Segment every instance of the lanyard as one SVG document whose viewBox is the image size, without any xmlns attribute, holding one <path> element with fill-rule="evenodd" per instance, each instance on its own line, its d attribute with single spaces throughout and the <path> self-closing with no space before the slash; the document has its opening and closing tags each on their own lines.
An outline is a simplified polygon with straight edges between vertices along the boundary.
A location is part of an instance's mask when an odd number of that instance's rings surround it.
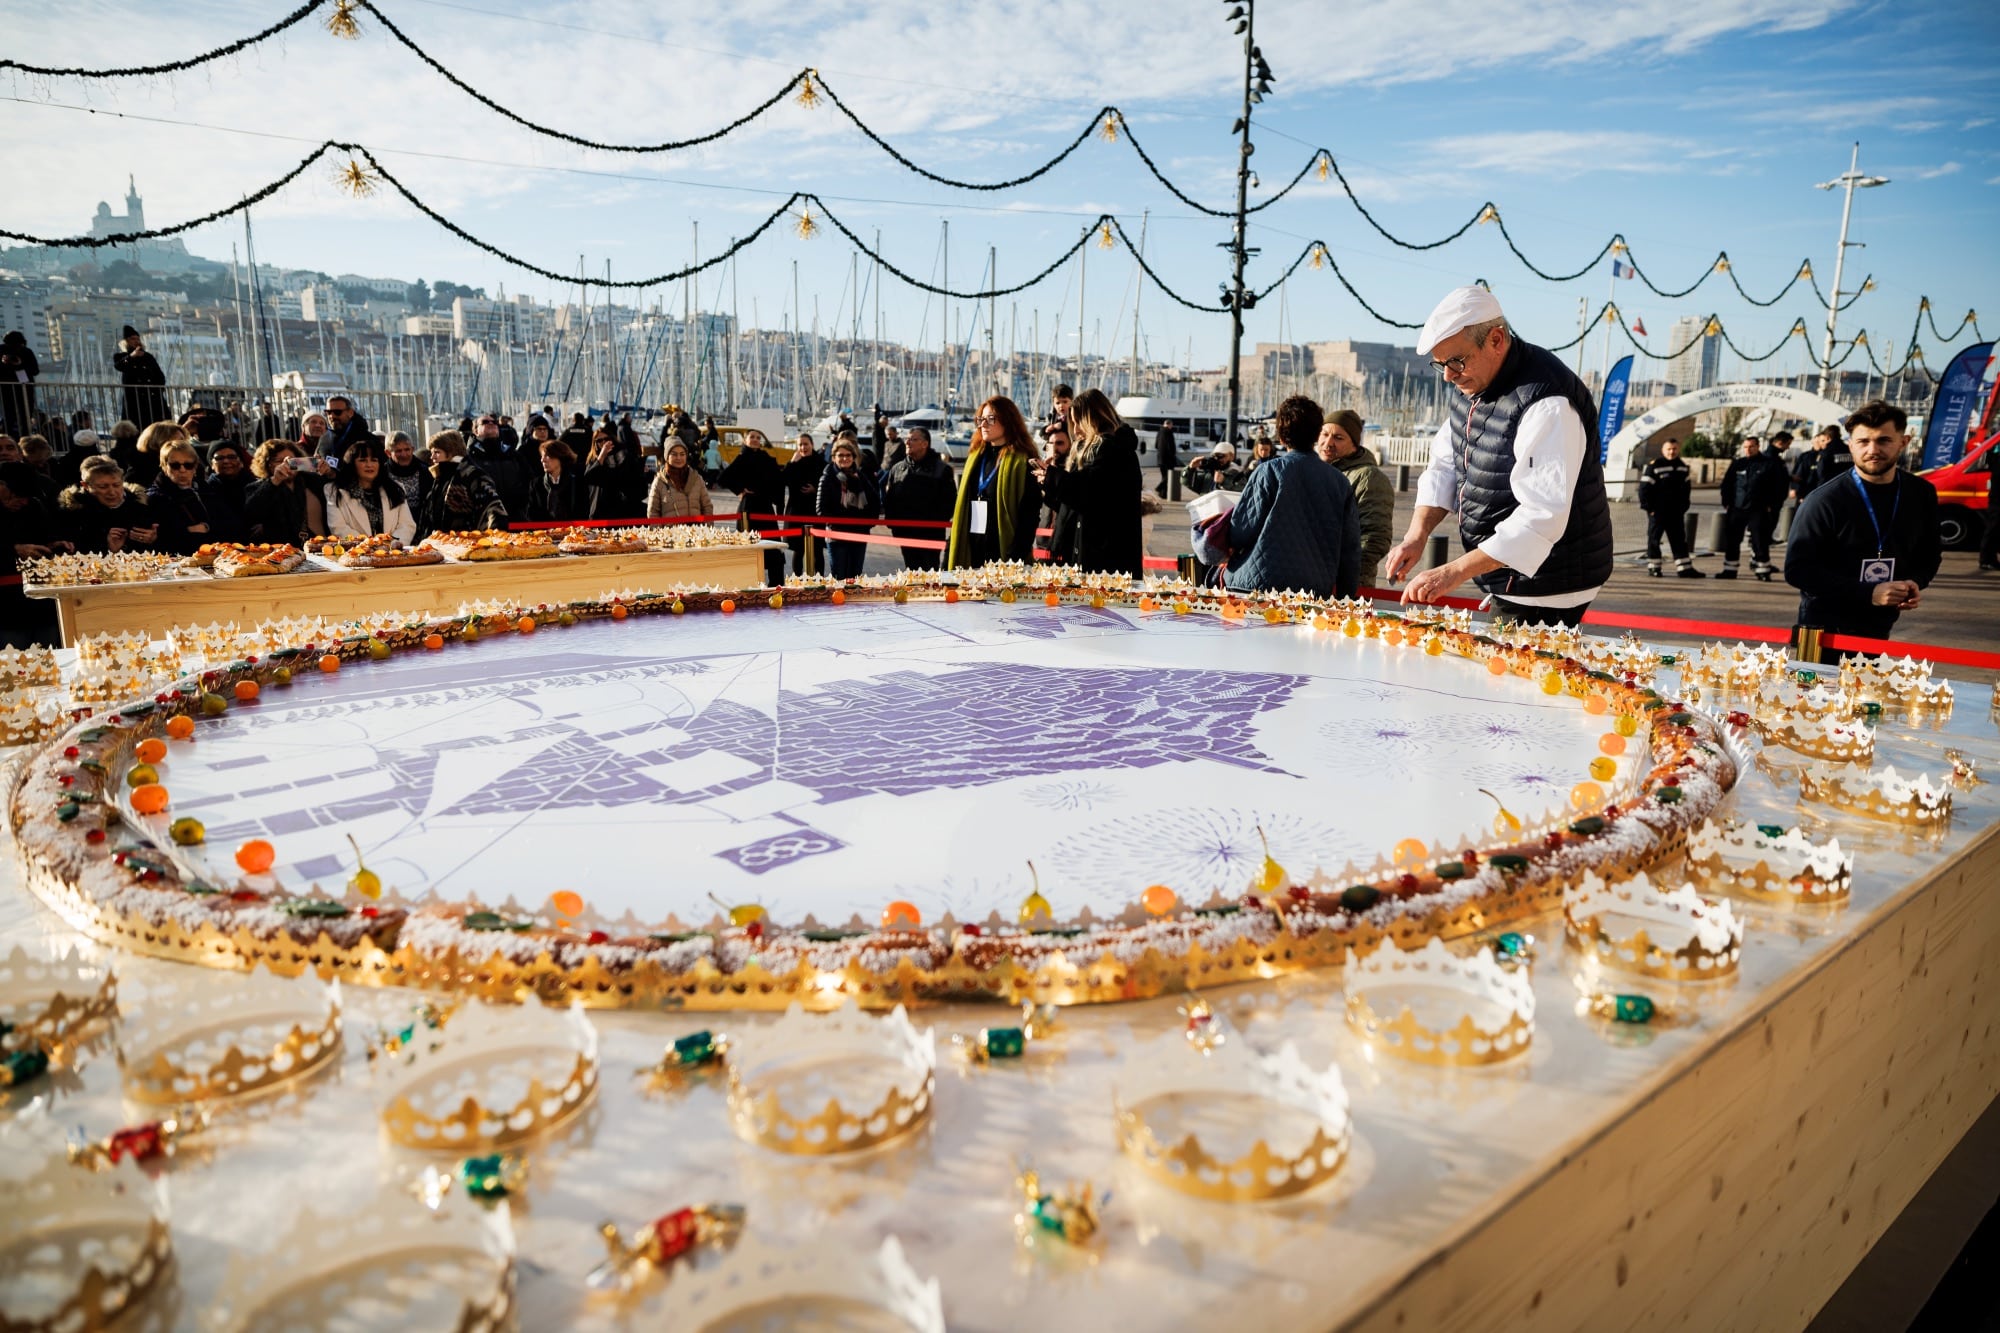
<svg viewBox="0 0 2000 1333">
<path fill-rule="evenodd" d="M 1885 541 L 1884 530 L 1875 512 L 1869 489 L 1857 469 L 1851 472 L 1857 487 L 1860 491 L 1869 517 L 1877 538 L 1876 557 L 1882 557 L 1885 552 Z M 1895 483 L 1889 529 L 1893 534 L 1893 527 L 1900 504 L 1900 472 Z"/>
<path fill-rule="evenodd" d="M 1476 424 L 1477 411 L 1481 405 L 1475 398 L 1468 404 L 1466 424 L 1455 461 L 1456 499 L 1459 511 L 1463 513 L 1463 503 L 1466 480 L 1466 468 Z"/>
<path fill-rule="evenodd" d="M 975 493 L 983 495 L 991 491 L 995 482 L 999 465 L 999 458 L 995 455 L 983 459 L 981 468 L 976 481 Z"/>
</svg>

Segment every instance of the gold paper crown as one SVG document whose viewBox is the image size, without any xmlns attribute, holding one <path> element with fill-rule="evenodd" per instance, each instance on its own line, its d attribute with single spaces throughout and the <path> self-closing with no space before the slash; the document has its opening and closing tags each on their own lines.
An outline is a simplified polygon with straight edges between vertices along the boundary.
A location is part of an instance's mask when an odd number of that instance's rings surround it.
<svg viewBox="0 0 2000 1333">
<path fill-rule="evenodd" d="M 1743 929 L 1726 904 L 1704 901 L 1690 885 L 1669 891 L 1656 887 L 1644 873 L 1613 885 L 1587 872 L 1580 888 L 1565 896 L 1565 924 L 1573 944 L 1593 955 L 1608 969 L 1674 981 L 1715 980 L 1735 974 L 1740 958 Z M 1619 935 L 1606 921 L 1616 918 L 1643 923 L 1629 935 Z"/>
<path fill-rule="evenodd" d="M 871 1257 L 860 1257 L 833 1241 L 781 1245 L 753 1230 L 745 1234 L 716 1264 L 700 1266 L 676 1277 L 670 1289 L 675 1327 L 707 1329 L 726 1325 L 782 1326 L 782 1319 L 745 1320 L 740 1317 L 751 1311 L 782 1313 L 781 1307 L 820 1304 L 854 1303 L 889 1314 L 915 1333 L 946 1333 L 939 1280 L 921 1278 L 910 1265 L 898 1239 L 890 1234 Z"/>
<path fill-rule="evenodd" d="M 507 1210 L 460 1209 L 434 1213 L 415 1206 L 405 1195 L 385 1190 L 377 1199 L 332 1215 L 302 1212 L 289 1233 L 267 1251 L 234 1250 L 208 1314 L 208 1328 L 217 1333 L 239 1333 L 252 1328 L 329 1328 L 353 1321 L 356 1292 L 365 1288 L 372 1303 L 370 1321 L 381 1326 L 403 1326 L 427 1313 L 396 1302 L 433 1301 L 439 1293 L 458 1302 L 454 1333 L 493 1333 L 514 1326 L 514 1243 Z"/>
<path fill-rule="evenodd" d="M 1751 701 L 1752 710 L 1760 720 L 1775 722 L 1790 718 L 1796 719 L 1845 721 L 1853 716 L 1853 704 L 1844 690 L 1827 683 L 1802 684 L 1789 678 L 1764 681 L 1757 689 Z"/>
<path fill-rule="evenodd" d="M 1875 732 L 1871 727 L 1852 725 L 1836 720 L 1789 716 L 1767 721 L 1760 714 L 1759 727 L 1765 743 L 1779 745 L 1804 755 L 1833 762 L 1865 764 L 1872 761 L 1875 745 Z"/>
<path fill-rule="evenodd" d="M 918 1035 L 901 1004 L 883 1018 L 870 1017 L 849 1004 L 830 1014 L 813 1016 L 796 1004 L 772 1024 L 733 1034 L 729 1060 L 728 1104 L 731 1123 L 741 1138 L 775 1150 L 796 1155 L 823 1155 L 863 1150 L 898 1137 L 920 1125 L 930 1113 L 935 1079 L 936 1039 L 930 1027 Z M 763 1086 L 772 1075 L 829 1061 L 860 1067 L 871 1061 L 897 1067 L 880 1101 L 861 1113 L 850 1112 L 833 1096 L 817 1114 L 801 1117 L 786 1108 L 775 1090 Z"/>
<path fill-rule="evenodd" d="M 339 985 L 289 982 L 268 975 L 248 977 L 236 985 L 200 995 L 149 997 L 119 1024 L 118 1054 L 128 1097 L 152 1105 L 171 1105 L 248 1096 L 268 1091 L 331 1062 L 339 1049 L 342 1029 Z"/>
<path fill-rule="evenodd" d="M 1761 902 L 1795 905 L 1829 905 L 1845 902 L 1851 890 L 1853 856 L 1842 852 L 1837 840 L 1817 845 L 1796 828 L 1773 837 L 1754 826 L 1734 822 L 1724 825 L 1708 819 L 1688 837 L 1687 866 L 1690 876 L 1703 888 Z"/>
<path fill-rule="evenodd" d="M 1935 783 L 1927 776 L 1903 777 L 1892 766 L 1879 772 L 1866 772 L 1817 762 L 1800 772 L 1800 797 L 1868 818 L 1940 828 L 1949 820 L 1953 796 L 1949 784 Z"/>
<path fill-rule="evenodd" d="M 1787 653 L 1770 645 L 1748 645 L 1740 642 L 1732 647 L 1719 643 L 1710 644 L 1688 657 L 1681 665 L 1681 679 L 1684 684 L 1706 684 L 1727 692 L 1752 692 L 1764 682 L 1783 676 L 1787 663 Z"/>
<path fill-rule="evenodd" d="M 0 962 L 0 1016 L 15 1041 L 26 1039 L 46 1047 L 67 1047 L 93 1024 L 110 1019 L 117 1011 L 116 979 L 111 967 L 90 963 L 72 949 L 45 961 L 17 945 Z"/>
<path fill-rule="evenodd" d="M 33 1304 L 13 1300 L 0 1313 L 0 1326 L 12 1333 L 88 1333 L 107 1328 L 145 1300 L 171 1262 L 171 1240 L 162 1190 L 130 1159 L 103 1172 L 81 1171 L 70 1165 L 62 1142 L 44 1123 L 34 1127 L 12 1125 L 0 1149 L 12 1163 L 32 1169 L 0 1173 L 0 1263 L 14 1292 L 35 1292 Z"/>
<path fill-rule="evenodd" d="M 429 1039 L 405 1046 L 399 1059 L 382 1062 L 380 1095 L 382 1128 L 392 1142 L 408 1148 L 456 1152 L 507 1148 L 544 1134 L 584 1107 L 598 1083 L 597 1034 L 579 1008 L 553 1010 L 538 1006 L 507 1008 L 470 1003 Z"/>
<path fill-rule="evenodd" d="M 1130 1049 L 1115 1082 L 1114 1111 L 1120 1147 L 1147 1176 L 1182 1193 L 1221 1202 L 1243 1202 L 1289 1196 L 1305 1191 L 1332 1177 L 1344 1162 L 1352 1139 L 1348 1102 L 1337 1064 L 1318 1072 L 1308 1067 L 1289 1041 L 1271 1056 L 1257 1053 L 1238 1037 L 1229 1037 L 1200 1050 L 1176 1029 Z M 1240 1156 L 1227 1160 L 1211 1153 L 1192 1130 L 1171 1144 L 1164 1143 L 1146 1119 L 1147 1108 L 1168 1100 L 1247 1097 L 1304 1114 L 1313 1127 L 1310 1135 L 1295 1127 L 1275 1148 L 1269 1138 L 1259 1138 Z"/>
<path fill-rule="evenodd" d="M 1416 1062 L 1440 1065 L 1486 1065 L 1508 1060 L 1526 1050 L 1532 1040 L 1535 1002 L 1527 971 L 1502 969 L 1489 946 L 1465 957 L 1453 953 L 1434 937 L 1420 949 L 1407 951 L 1385 946 L 1351 964 L 1346 981 L 1346 1011 L 1349 1025 L 1370 1047 Z M 1399 1004 L 1392 1019 L 1383 1017 L 1396 993 L 1417 988 L 1450 990 L 1463 1000 L 1456 1024 L 1442 1028 L 1423 1025 L 1407 1002 Z M 1496 1023 L 1490 1019 L 1494 1009 L 1504 1016 Z"/>
<path fill-rule="evenodd" d="M 1933 678 L 1931 663 L 1881 654 L 1874 657 L 1849 657 L 1841 663 L 1840 680 L 1843 688 L 1857 701 L 1904 704 L 1916 709 L 1950 709 L 1954 697 L 1950 682 L 1942 677 Z"/>
</svg>

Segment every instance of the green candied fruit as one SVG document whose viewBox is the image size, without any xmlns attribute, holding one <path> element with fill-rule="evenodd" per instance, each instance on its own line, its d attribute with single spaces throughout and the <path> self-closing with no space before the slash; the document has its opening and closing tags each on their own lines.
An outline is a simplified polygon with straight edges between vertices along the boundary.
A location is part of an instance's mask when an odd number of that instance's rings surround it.
<svg viewBox="0 0 2000 1333">
<path fill-rule="evenodd" d="M 1683 800 L 1684 794 L 1681 788 L 1675 784 L 1659 788 L 1655 793 L 1656 797 L 1662 804 L 1671 805 L 1678 804 Z"/>
<path fill-rule="evenodd" d="M 482 910 L 467 913 L 463 920 L 463 925 L 468 929 L 479 931 L 496 931 L 501 930 L 524 931 L 532 928 L 532 923 L 523 921 L 511 921 L 494 912 Z"/>
<path fill-rule="evenodd" d="M 1694 714 L 1684 711 L 1676 711 L 1667 715 L 1666 722 L 1676 726 L 1689 726 L 1694 720 Z"/>
<path fill-rule="evenodd" d="M 505 1198 L 509 1194 L 506 1159 L 500 1153 L 464 1159 L 459 1174 L 467 1194 L 474 1199 L 487 1201 Z"/>
<path fill-rule="evenodd" d="M 337 902 L 324 899 L 291 899 L 276 904 L 277 910 L 287 915 L 298 917 L 323 918 L 340 918 L 349 914 L 349 909 Z"/>
<path fill-rule="evenodd" d="M 1466 867 L 1462 861 L 1445 861 L 1437 864 L 1434 868 L 1434 872 L 1441 881 L 1454 881 L 1465 877 L 1467 871 Z"/>
<path fill-rule="evenodd" d="M 1341 906 L 1347 911 L 1356 913 L 1365 912 L 1374 906 L 1380 899 L 1380 892 L 1374 886 L 1366 884 L 1357 884 L 1344 889 L 1340 896 Z"/>
<path fill-rule="evenodd" d="M 1590 836 L 1602 833 L 1606 825 L 1604 819 L 1599 816 L 1589 816 L 1572 822 L 1569 826 L 1569 832 L 1582 836 Z"/>
<path fill-rule="evenodd" d="M 1659 665 L 1664 666 L 1672 666 L 1676 665 L 1678 658 L 1676 654 L 1670 653 L 1661 653 L 1658 658 Z"/>
<path fill-rule="evenodd" d="M 1524 956 L 1528 948 L 1527 938 L 1521 932 L 1506 932 L 1499 935 L 1495 942 L 1501 953 L 1516 958 Z"/>
<path fill-rule="evenodd" d="M 0 1087 L 21 1086 L 45 1073 L 49 1064 L 49 1058 L 46 1052 L 38 1047 L 30 1047 L 0 1054 Z"/>
<path fill-rule="evenodd" d="M 1199 908 L 1194 909 L 1194 915 L 1201 917 L 1224 917 L 1237 914 L 1242 910 L 1239 904 L 1228 904 L 1219 906 Z"/>
<path fill-rule="evenodd" d="M 1766 838 L 1777 839 L 1784 836 L 1785 830 L 1782 826 L 1773 824 L 1761 824 L 1757 826 L 1757 831 Z"/>
<path fill-rule="evenodd" d="M 1018 1058 L 1024 1053 L 1026 1042 L 1025 1033 L 1021 1028 L 983 1028 L 980 1033 L 980 1043 L 987 1056 L 993 1059 Z"/>
<path fill-rule="evenodd" d="M 681 1067 L 692 1067 L 708 1064 L 717 1058 L 720 1052 L 715 1034 L 708 1030 L 702 1030 L 674 1041 L 671 1047 L 674 1063 Z"/>
<path fill-rule="evenodd" d="M 1528 858 L 1522 855 L 1510 853 L 1493 854 L 1487 858 L 1489 864 L 1504 873 L 1517 873 L 1526 869 L 1529 863 Z"/>
<path fill-rule="evenodd" d="M 1642 1025 L 1651 1022 L 1656 1012 L 1653 1001 L 1644 995 L 1634 994 L 1619 994 L 1614 997 L 1613 1016 L 1616 1022 Z"/>
</svg>

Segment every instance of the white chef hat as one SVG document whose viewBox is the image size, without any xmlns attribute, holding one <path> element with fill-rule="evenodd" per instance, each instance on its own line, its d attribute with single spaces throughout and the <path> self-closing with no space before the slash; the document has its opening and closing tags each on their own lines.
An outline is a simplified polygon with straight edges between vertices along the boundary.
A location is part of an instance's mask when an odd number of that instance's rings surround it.
<svg viewBox="0 0 2000 1333">
<path fill-rule="evenodd" d="M 1477 285 L 1455 288 L 1443 298 L 1429 316 L 1418 338 L 1416 351 L 1420 355 L 1428 355 L 1437 344 L 1468 327 L 1504 317 L 1499 301 L 1488 289 Z"/>
</svg>

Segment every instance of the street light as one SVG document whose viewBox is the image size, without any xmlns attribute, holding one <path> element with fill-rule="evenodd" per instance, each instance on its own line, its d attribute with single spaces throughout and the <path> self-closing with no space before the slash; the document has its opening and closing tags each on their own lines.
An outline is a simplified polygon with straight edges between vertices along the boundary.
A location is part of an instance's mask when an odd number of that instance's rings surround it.
<svg viewBox="0 0 2000 1333">
<path fill-rule="evenodd" d="M 1244 311 L 1255 306 L 1255 294 L 1246 290 L 1244 283 L 1246 261 L 1255 251 L 1246 246 L 1247 197 L 1254 174 L 1249 167 L 1255 148 L 1249 137 L 1252 108 L 1274 89 L 1275 77 L 1254 40 L 1254 0 L 1223 0 L 1229 7 L 1226 18 L 1232 25 L 1232 32 L 1244 38 L 1244 95 L 1240 114 L 1231 129 L 1239 136 L 1238 188 L 1232 240 L 1223 246 L 1231 252 L 1233 268 L 1232 281 L 1223 286 L 1221 303 L 1231 316 L 1232 328 L 1229 374 L 1229 405 L 1226 426 L 1228 444 L 1235 443 L 1241 408 L 1240 362 Z"/>
<path fill-rule="evenodd" d="M 1871 188 L 1888 184 L 1889 178 L 1877 176 L 1865 176 L 1858 172 L 1858 141 L 1853 146 L 1849 170 L 1833 180 L 1819 183 L 1814 187 L 1822 190 L 1845 189 L 1845 196 L 1832 293 L 1829 304 L 1820 378 L 1819 392 L 1822 397 L 1827 397 L 1832 374 L 1830 367 L 1833 357 L 1836 324 L 1841 302 L 1841 288 L 1845 251 L 1850 245 L 1848 234 L 1854 191 L 1859 188 Z"/>
</svg>

